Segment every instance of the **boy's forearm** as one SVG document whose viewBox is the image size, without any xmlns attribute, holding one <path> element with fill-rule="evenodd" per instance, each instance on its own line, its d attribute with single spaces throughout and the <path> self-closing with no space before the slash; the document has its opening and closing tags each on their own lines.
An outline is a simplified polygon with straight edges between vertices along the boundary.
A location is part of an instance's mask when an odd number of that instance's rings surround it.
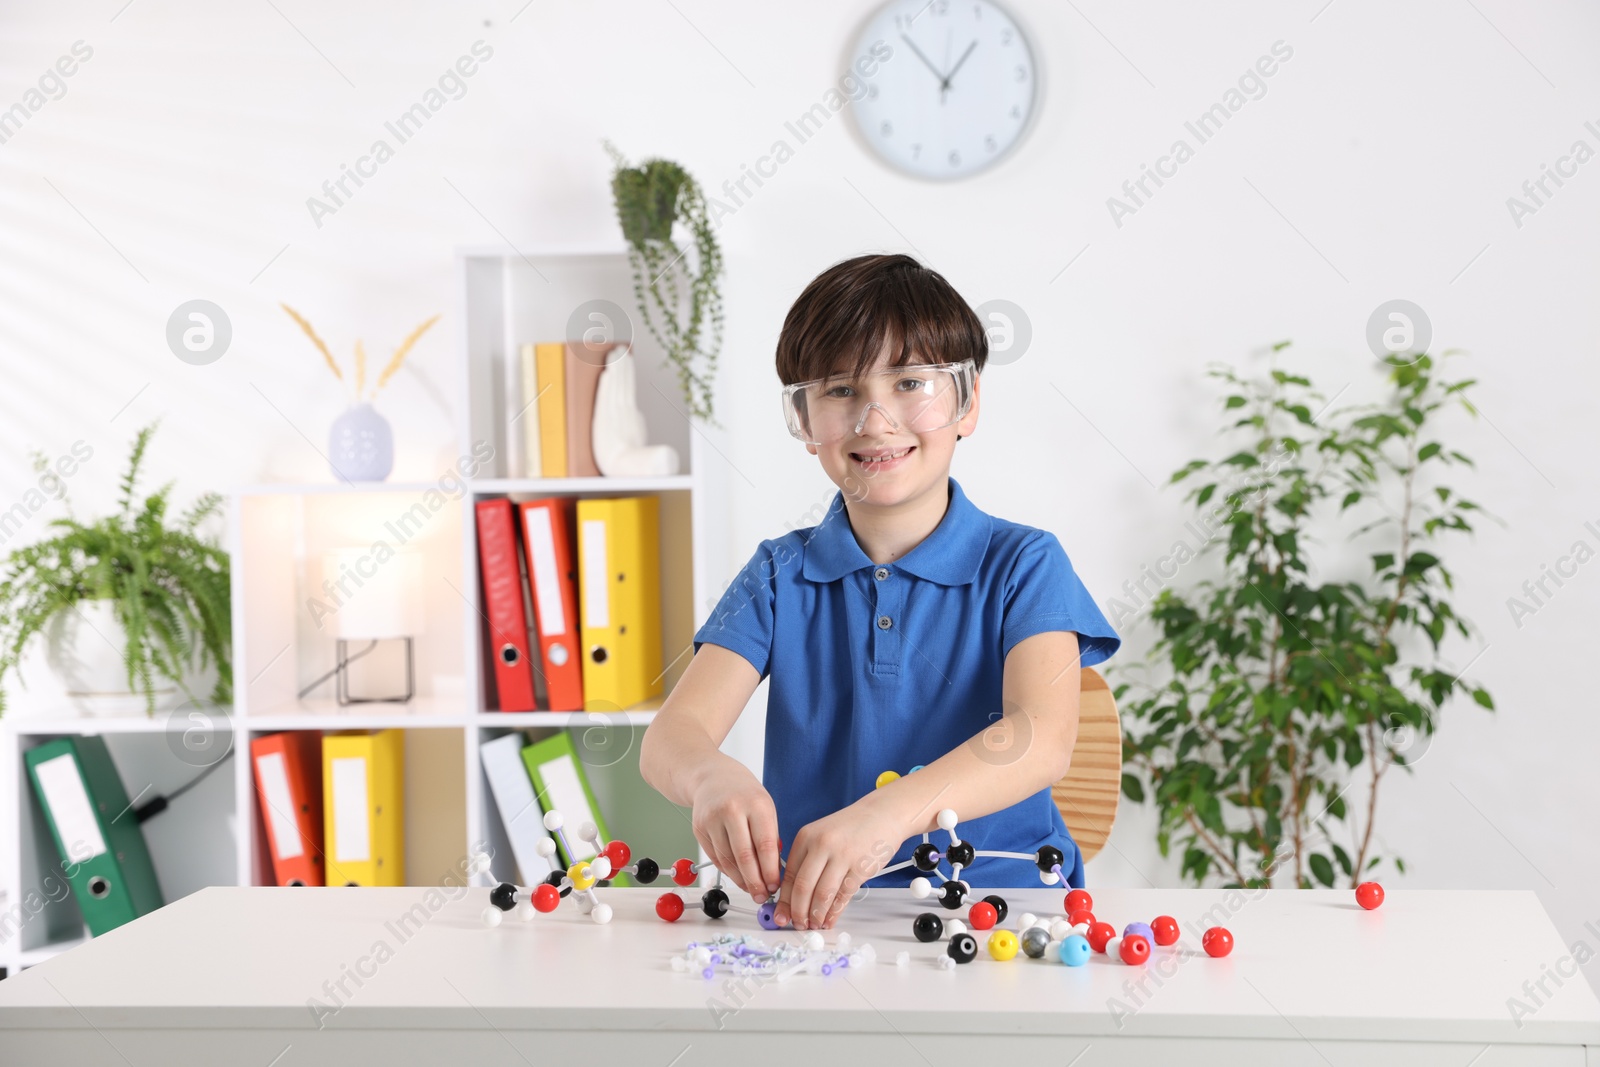
<svg viewBox="0 0 1600 1067">
<path fill-rule="evenodd" d="M 1054 738 L 1043 743 L 1036 733 L 1034 742 L 1017 759 L 992 761 L 985 754 L 981 734 L 910 775 L 905 775 L 863 798 L 863 802 L 885 805 L 904 829 L 904 839 L 936 830 L 939 810 L 952 808 L 961 820 L 970 820 L 1005 809 L 1051 785 L 1059 779 L 1063 752 L 1070 753 L 1071 741 Z"/>
<path fill-rule="evenodd" d="M 691 806 L 700 782 L 709 769 L 720 760 L 732 758 L 725 755 L 699 725 L 691 721 L 680 721 L 670 718 L 657 718 L 647 730 L 641 743 L 640 768 L 645 781 L 672 803 L 686 807 Z"/>
</svg>

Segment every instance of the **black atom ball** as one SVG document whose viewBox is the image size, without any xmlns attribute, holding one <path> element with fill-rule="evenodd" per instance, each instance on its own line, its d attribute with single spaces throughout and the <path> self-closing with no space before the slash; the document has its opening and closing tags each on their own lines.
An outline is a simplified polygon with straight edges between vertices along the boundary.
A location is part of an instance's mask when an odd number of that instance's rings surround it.
<svg viewBox="0 0 1600 1067">
<path fill-rule="evenodd" d="M 949 845 L 946 850 L 946 856 L 952 864 L 957 864 L 963 867 L 971 866 L 975 858 L 975 847 L 969 842 L 962 842 L 958 844 Z"/>
<path fill-rule="evenodd" d="M 640 858 L 636 865 L 635 879 L 641 884 L 652 884 L 660 874 L 658 863 L 648 858 Z"/>
<path fill-rule="evenodd" d="M 1008 911 L 1008 905 L 1002 896 L 992 894 L 983 898 L 984 902 L 988 903 L 995 908 L 997 915 L 997 923 L 1004 923 L 1007 917 Z"/>
<path fill-rule="evenodd" d="M 926 943 L 937 941 L 943 934 L 943 921 L 935 914 L 930 912 L 919 915 L 913 922 L 913 932 L 918 941 Z"/>
<path fill-rule="evenodd" d="M 509 883 L 501 883 L 492 890 L 490 896 L 490 903 L 503 912 L 510 911 L 517 905 L 517 890 L 515 886 Z"/>
<path fill-rule="evenodd" d="M 565 870 L 555 870 L 550 873 L 545 880 L 546 883 L 560 888 L 562 882 L 566 875 Z"/>
<path fill-rule="evenodd" d="M 952 938 L 947 951 L 949 956 L 959 964 L 970 963 L 977 956 L 977 941 L 969 934 L 959 934 Z"/>
<path fill-rule="evenodd" d="M 968 888 L 965 883 L 957 880 L 951 880 L 944 883 L 941 892 L 940 904 L 948 910 L 955 910 L 960 908 L 965 901 Z"/>
<path fill-rule="evenodd" d="M 711 888 L 702 896 L 702 907 L 706 915 L 714 919 L 719 919 L 725 916 L 729 907 L 729 897 L 723 890 L 716 888 Z"/>
<path fill-rule="evenodd" d="M 938 851 L 936 846 L 929 842 L 925 842 L 914 848 L 913 857 L 914 864 L 921 872 L 930 873 L 938 869 Z"/>
<path fill-rule="evenodd" d="M 1062 852 L 1053 846 L 1045 845 L 1039 850 L 1036 861 L 1037 866 L 1041 872 L 1048 873 L 1055 867 L 1064 864 L 1064 857 Z"/>
</svg>

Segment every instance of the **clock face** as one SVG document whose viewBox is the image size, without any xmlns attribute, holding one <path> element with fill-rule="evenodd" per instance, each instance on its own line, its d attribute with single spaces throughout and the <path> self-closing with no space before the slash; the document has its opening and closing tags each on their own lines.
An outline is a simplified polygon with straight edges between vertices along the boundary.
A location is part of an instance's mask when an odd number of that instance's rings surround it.
<svg viewBox="0 0 1600 1067">
<path fill-rule="evenodd" d="M 892 0 L 872 14 L 853 45 L 850 60 L 854 73 L 871 72 L 862 78 L 867 90 L 852 103 L 856 121 L 865 140 L 890 166 L 929 180 L 968 177 L 995 164 L 1022 138 L 1035 105 L 1037 72 L 1029 43 L 1009 13 L 987 0 Z"/>
</svg>

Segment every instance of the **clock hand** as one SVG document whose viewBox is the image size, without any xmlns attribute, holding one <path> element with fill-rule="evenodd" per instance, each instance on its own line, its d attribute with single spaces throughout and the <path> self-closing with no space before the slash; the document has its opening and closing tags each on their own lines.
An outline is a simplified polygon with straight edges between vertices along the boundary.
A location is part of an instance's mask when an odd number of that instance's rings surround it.
<svg viewBox="0 0 1600 1067">
<path fill-rule="evenodd" d="M 942 87 L 947 90 L 950 86 L 950 82 L 965 60 L 971 54 L 977 43 L 975 39 L 963 53 L 955 65 L 944 78 Z"/>
<path fill-rule="evenodd" d="M 906 34 L 901 34 L 902 38 L 905 42 L 917 56 L 928 68 L 933 73 L 935 77 L 940 79 L 942 85 L 944 77 L 927 58 L 910 38 Z"/>
</svg>

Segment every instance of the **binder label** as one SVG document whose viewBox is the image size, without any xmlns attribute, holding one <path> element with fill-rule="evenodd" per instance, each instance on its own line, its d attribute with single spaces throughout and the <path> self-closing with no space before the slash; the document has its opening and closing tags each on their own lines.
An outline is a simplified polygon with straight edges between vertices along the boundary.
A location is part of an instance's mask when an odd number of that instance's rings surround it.
<svg viewBox="0 0 1600 1067">
<path fill-rule="evenodd" d="M 75 758 L 67 753 L 40 763 L 34 768 L 37 779 L 43 791 L 58 834 L 71 862 L 81 862 L 105 853 L 107 848 Z"/>
<path fill-rule="evenodd" d="M 282 754 L 274 752 L 258 757 L 257 768 L 261 786 L 268 808 L 267 814 L 277 860 L 285 860 L 300 857 L 303 853 L 285 761 Z"/>
<path fill-rule="evenodd" d="M 335 758 L 331 760 L 335 835 L 335 862 L 366 862 L 371 860 L 371 840 L 368 803 L 367 762 L 365 758 Z"/>
<path fill-rule="evenodd" d="M 584 620 L 587 627 L 602 629 L 609 627 L 609 596 L 607 546 L 607 522 L 587 519 L 582 522 L 583 575 L 581 584 L 584 601 Z"/>
<path fill-rule="evenodd" d="M 546 507 L 527 510 L 525 529 L 530 560 L 533 570 L 533 588 L 537 603 L 537 620 L 542 637 L 563 636 L 567 631 L 556 567 L 550 509 Z"/>
</svg>

